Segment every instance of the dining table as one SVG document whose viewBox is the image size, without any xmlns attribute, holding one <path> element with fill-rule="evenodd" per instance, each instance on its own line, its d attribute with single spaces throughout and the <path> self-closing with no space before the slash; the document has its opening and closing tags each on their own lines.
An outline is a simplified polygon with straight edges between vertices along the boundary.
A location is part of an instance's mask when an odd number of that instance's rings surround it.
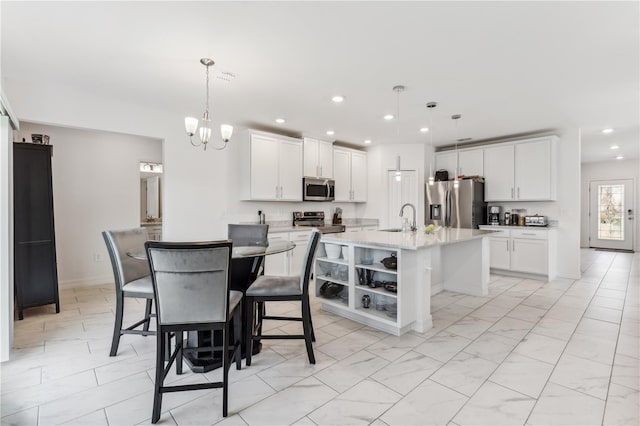
<svg viewBox="0 0 640 426">
<path fill-rule="evenodd" d="M 230 285 L 230 289 L 240 291 L 244 294 L 262 271 L 265 256 L 288 252 L 296 247 L 294 242 L 280 240 L 268 241 L 268 245 L 233 246 L 232 251 Z M 193 372 L 201 373 L 210 371 L 222 366 L 222 357 L 220 351 L 205 351 L 201 352 L 193 352 L 185 354 L 184 360 Z M 187 335 L 187 346 L 192 347 L 201 347 L 222 346 L 222 332 L 200 331 L 189 331 Z M 126 252 L 129 257 L 147 261 L 147 256 L 145 251 Z M 261 344 L 254 344 L 252 354 L 254 355 L 260 352 Z M 245 298 L 243 296 L 243 313 L 250 308 L 245 302 Z M 246 330 L 246 315 L 243 314 L 242 330 Z M 246 348 L 243 341 L 241 353 L 244 358 Z"/>
</svg>

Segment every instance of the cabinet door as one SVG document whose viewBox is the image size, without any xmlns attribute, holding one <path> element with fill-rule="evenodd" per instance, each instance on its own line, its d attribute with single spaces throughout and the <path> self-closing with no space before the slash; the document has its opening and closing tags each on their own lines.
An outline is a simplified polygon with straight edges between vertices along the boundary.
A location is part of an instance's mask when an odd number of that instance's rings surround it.
<svg viewBox="0 0 640 426">
<path fill-rule="evenodd" d="M 334 159 L 334 169 L 335 191 L 335 201 L 351 201 L 350 197 L 351 193 L 351 173 L 350 152 L 341 150 L 334 149 L 333 157 Z"/>
<path fill-rule="evenodd" d="M 280 144 L 279 169 L 280 197 L 281 200 L 296 201 L 302 201 L 302 146 L 301 142 L 287 141 L 282 140 Z"/>
<path fill-rule="evenodd" d="M 509 248 L 510 240 L 509 238 L 489 237 L 490 255 L 490 268 L 506 269 L 510 269 L 510 255 Z"/>
<path fill-rule="evenodd" d="M 435 154 L 435 171 L 443 169 L 447 171 L 450 179 L 454 178 L 456 173 L 456 162 L 457 154 L 454 152 L 447 152 L 443 153 L 439 153 Z"/>
<path fill-rule="evenodd" d="M 514 199 L 514 145 L 498 147 L 486 148 L 484 150 L 485 201 L 502 201 Z"/>
<path fill-rule="evenodd" d="M 367 157 L 365 153 L 359 153 L 351 152 L 351 179 L 352 201 L 361 202 L 367 202 Z"/>
<path fill-rule="evenodd" d="M 515 198 L 518 200 L 548 200 L 552 199 L 551 188 L 551 140 L 543 140 L 543 141 L 524 143 L 515 145 Z"/>
<path fill-rule="evenodd" d="M 289 234 L 289 240 L 297 245 L 291 252 L 290 258 L 290 262 L 289 275 L 300 275 L 302 272 L 304 257 L 306 253 L 307 246 L 310 232 L 306 232 L 292 233 Z"/>
<path fill-rule="evenodd" d="M 265 275 L 282 276 L 289 276 L 289 253 L 287 252 L 275 254 L 266 256 L 265 255 L 264 270 Z M 288 240 L 288 233 L 279 233 L 277 234 L 268 234 L 268 241 L 284 241 Z"/>
<path fill-rule="evenodd" d="M 318 150 L 318 161 L 320 169 L 320 173 L 319 176 L 325 178 L 333 178 L 333 143 L 324 141 L 319 141 Z"/>
<path fill-rule="evenodd" d="M 511 269 L 515 271 L 525 272 L 548 275 L 548 245 L 546 240 L 539 240 L 514 238 L 512 241 L 511 264 Z"/>
<path fill-rule="evenodd" d="M 469 176 L 484 176 L 483 167 L 484 158 L 482 149 L 477 150 L 465 151 L 459 152 L 459 171 L 460 175 Z"/>
<path fill-rule="evenodd" d="M 319 162 L 319 141 L 316 139 L 308 138 L 304 138 L 304 147 L 303 151 L 304 159 L 304 166 L 303 168 L 304 176 L 315 177 L 320 177 Z"/>
<path fill-rule="evenodd" d="M 279 196 L 278 164 L 279 148 L 279 140 L 257 135 L 251 135 L 251 199 L 264 200 L 276 200 Z"/>
</svg>

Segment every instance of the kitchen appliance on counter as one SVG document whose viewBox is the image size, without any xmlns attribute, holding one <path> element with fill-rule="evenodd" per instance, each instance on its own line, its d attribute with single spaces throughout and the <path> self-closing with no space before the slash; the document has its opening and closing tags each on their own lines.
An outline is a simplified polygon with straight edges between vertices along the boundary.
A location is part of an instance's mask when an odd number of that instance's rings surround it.
<svg viewBox="0 0 640 426">
<path fill-rule="evenodd" d="M 335 181 L 332 179 L 321 178 L 303 177 L 303 201 L 333 201 L 335 197 Z"/>
<path fill-rule="evenodd" d="M 508 211 L 504 213 L 504 225 L 509 225 L 510 223 L 510 217 L 511 213 Z"/>
<path fill-rule="evenodd" d="M 488 220 L 488 224 L 491 225 L 499 225 L 500 223 L 500 219 L 501 207 L 499 206 L 490 206 L 489 209 Z M 507 212 L 506 214 L 505 212 L 505 218 L 506 216 Z"/>
<path fill-rule="evenodd" d="M 548 226 L 548 221 L 546 216 L 536 215 L 532 216 L 525 216 L 524 218 L 525 222 L 525 226 L 538 226 L 543 227 Z"/>
<path fill-rule="evenodd" d="M 325 215 L 323 211 L 311 211 L 307 212 L 301 211 L 293 212 L 293 226 L 303 226 L 314 227 L 319 230 L 322 234 L 337 233 L 345 232 L 345 225 L 325 225 Z"/>
<path fill-rule="evenodd" d="M 472 228 L 477 229 L 479 225 L 485 224 L 487 205 L 484 201 L 484 183 L 474 179 L 464 179 L 459 181 L 459 187 L 455 189 L 453 181 L 436 182 L 432 185 L 426 184 L 426 198 L 425 225 L 433 224 L 437 226 L 461 228 Z"/>
</svg>

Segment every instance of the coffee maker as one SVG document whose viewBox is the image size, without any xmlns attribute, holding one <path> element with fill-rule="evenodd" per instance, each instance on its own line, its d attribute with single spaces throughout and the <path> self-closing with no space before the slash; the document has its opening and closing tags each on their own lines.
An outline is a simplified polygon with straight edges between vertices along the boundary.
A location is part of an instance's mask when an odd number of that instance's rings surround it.
<svg viewBox="0 0 640 426">
<path fill-rule="evenodd" d="M 500 217 L 501 207 L 499 206 L 490 206 L 489 209 L 488 220 L 488 224 L 491 225 L 499 225 L 500 223 Z"/>
</svg>

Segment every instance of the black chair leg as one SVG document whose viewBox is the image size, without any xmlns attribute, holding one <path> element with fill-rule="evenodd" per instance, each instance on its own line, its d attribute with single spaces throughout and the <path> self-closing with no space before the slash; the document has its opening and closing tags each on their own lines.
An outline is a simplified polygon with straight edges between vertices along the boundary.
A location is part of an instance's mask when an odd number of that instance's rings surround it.
<svg viewBox="0 0 640 426">
<path fill-rule="evenodd" d="M 175 361 L 176 363 L 176 374 L 179 375 L 183 374 L 183 333 L 184 332 L 180 331 L 175 332 L 176 350 L 177 352 Z M 170 348 L 169 351 L 170 354 Z M 170 347 L 170 342 L 169 345 Z"/>
<path fill-rule="evenodd" d="M 122 327 L 124 302 L 122 294 L 118 294 L 116 300 L 116 307 L 114 328 L 110 353 L 110 356 L 116 356 L 120 340 Z"/>
<path fill-rule="evenodd" d="M 313 350 L 312 339 L 312 330 L 310 320 L 310 308 L 309 304 L 308 299 L 302 301 L 302 314 L 304 334 L 306 347 L 308 355 L 309 361 L 312 365 L 316 363 L 314 354 Z"/>
<path fill-rule="evenodd" d="M 311 332 L 312 342 L 316 342 L 316 340 L 313 326 L 311 313 L 309 311 L 309 325 L 310 323 Z M 310 308 L 309 309 L 310 311 Z"/>
<path fill-rule="evenodd" d="M 165 349 L 165 341 L 166 337 L 164 332 L 159 329 L 157 332 L 156 369 L 154 389 L 154 396 L 152 416 L 152 422 L 153 424 L 157 423 L 160 417 L 162 398 L 161 388 L 163 384 L 164 374 L 164 365 L 165 361 L 164 357 Z"/>
<path fill-rule="evenodd" d="M 233 318 L 234 332 L 234 354 L 236 365 L 236 370 L 241 370 L 241 347 L 243 338 L 242 329 L 242 306 L 240 303 L 235 309 Z"/>
<path fill-rule="evenodd" d="M 223 345 L 223 408 L 223 417 L 227 417 L 228 413 L 228 389 L 229 363 L 229 350 L 228 346 L 229 336 L 229 326 L 227 321 L 224 326 Z"/>
<path fill-rule="evenodd" d="M 147 299 L 146 301 L 145 316 L 146 321 L 143 326 L 143 331 L 148 331 L 149 329 L 151 318 L 152 303 L 152 299 Z"/>
<path fill-rule="evenodd" d="M 263 316 L 264 317 L 266 313 L 266 304 L 262 301 L 258 301 L 257 304 L 257 312 L 258 316 L 257 323 L 257 335 L 260 336 L 262 335 Z"/>
<path fill-rule="evenodd" d="M 254 318 L 254 312 L 255 308 L 253 298 L 249 297 L 246 297 L 245 308 L 246 325 L 245 336 L 245 354 L 246 366 L 250 366 L 251 362 L 253 346 Z"/>
</svg>

